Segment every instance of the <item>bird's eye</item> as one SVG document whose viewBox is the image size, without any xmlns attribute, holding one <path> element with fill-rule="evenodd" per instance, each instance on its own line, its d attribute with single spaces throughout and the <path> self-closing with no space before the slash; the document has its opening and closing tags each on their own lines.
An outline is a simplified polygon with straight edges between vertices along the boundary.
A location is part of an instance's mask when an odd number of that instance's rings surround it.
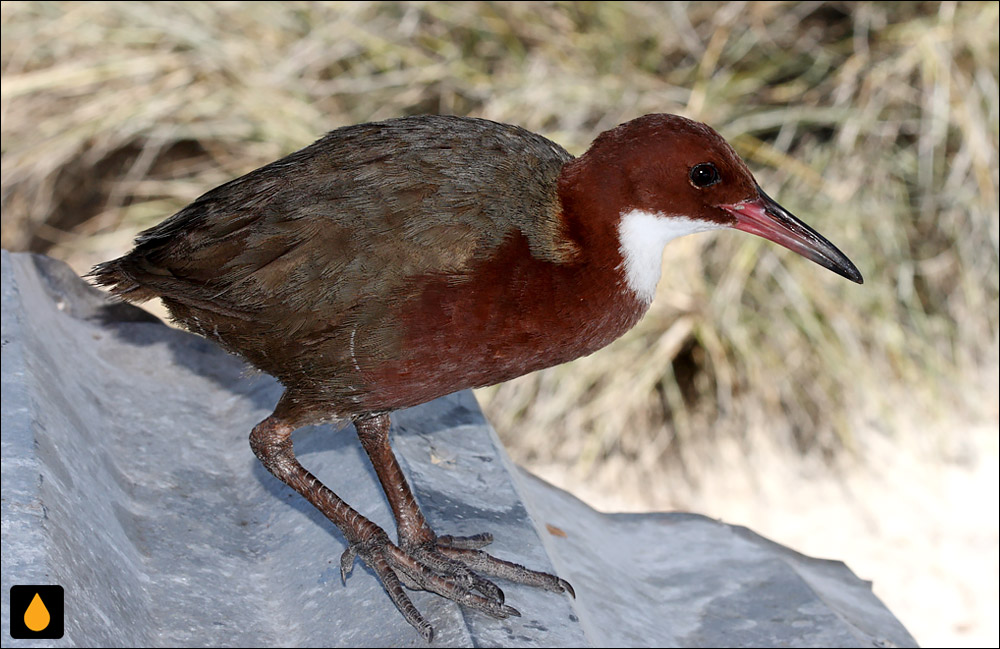
<svg viewBox="0 0 1000 649">
<path fill-rule="evenodd" d="M 696 188 L 704 188 L 715 184 L 721 180 L 720 174 L 713 163 L 700 163 L 692 167 L 689 174 L 690 181 Z"/>
</svg>

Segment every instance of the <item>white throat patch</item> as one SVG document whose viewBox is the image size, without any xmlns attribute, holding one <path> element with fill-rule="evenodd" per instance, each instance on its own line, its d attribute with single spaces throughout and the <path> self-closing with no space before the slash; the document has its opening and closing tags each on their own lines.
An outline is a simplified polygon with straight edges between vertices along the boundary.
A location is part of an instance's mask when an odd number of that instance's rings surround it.
<svg viewBox="0 0 1000 649">
<path fill-rule="evenodd" d="M 690 234 L 718 229 L 723 226 L 709 222 L 692 220 L 680 215 L 669 215 L 634 209 L 622 215 L 619 227 L 619 240 L 626 280 L 629 287 L 641 301 L 647 304 L 652 302 L 661 273 L 663 250 L 667 243 L 676 238 Z"/>
</svg>

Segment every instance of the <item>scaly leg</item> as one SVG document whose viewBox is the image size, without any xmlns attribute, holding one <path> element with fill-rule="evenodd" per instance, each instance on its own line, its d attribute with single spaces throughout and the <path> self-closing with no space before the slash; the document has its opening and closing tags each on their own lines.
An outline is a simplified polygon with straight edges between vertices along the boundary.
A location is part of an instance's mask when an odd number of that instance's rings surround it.
<svg viewBox="0 0 1000 649">
<path fill-rule="evenodd" d="M 404 481 L 402 487 L 389 496 L 401 530 L 416 530 L 421 534 L 416 553 L 393 544 L 383 530 L 352 508 L 299 463 L 294 455 L 291 433 L 303 424 L 303 418 L 297 415 L 293 400 L 283 398 L 273 414 L 258 424 L 250 434 L 251 449 L 269 472 L 298 492 L 317 508 L 341 530 L 349 544 L 341 559 L 341 574 L 345 581 L 356 556 L 360 556 L 379 578 L 394 604 L 406 620 L 429 642 L 433 636 L 433 628 L 421 615 L 404 591 L 403 586 L 430 591 L 500 619 L 519 614 L 516 610 L 503 604 L 503 593 L 490 582 L 473 573 L 461 563 L 447 560 L 442 554 L 426 551 L 423 546 L 440 545 L 441 551 L 472 552 L 493 539 L 487 535 L 469 538 L 435 537 L 427 525 Z M 402 475 L 389 449 L 393 471 L 402 481 Z M 376 471 L 385 485 L 384 473 L 376 463 Z M 384 427 L 388 431 L 388 416 Z"/>
<path fill-rule="evenodd" d="M 388 414 L 355 420 L 359 438 L 374 467 L 397 521 L 398 547 L 417 561 L 454 584 L 448 594 L 440 593 L 448 598 L 492 614 L 492 610 L 482 608 L 480 598 L 469 591 L 473 589 L 500 605 L 504 602 L 504 594 L 495 584 L 481 577 L 479 573 L 556 592 L 567 591 L 575 597 L 573 589 L 565 580 L 550 574 L 531 570 L 518 564 L 498 559 L 478 549 L 492 542 L 492 534 L 481 534 L 470 537 L 438 536 L 431 530 L 417 504 L 391 448 L 388 437 L 390 422 Z M 515 614 L 516 610 L 506 607 L 508 614 Z M 407 586 L 414 587 L 407 579 L 403 578 Z"/>
</svg>

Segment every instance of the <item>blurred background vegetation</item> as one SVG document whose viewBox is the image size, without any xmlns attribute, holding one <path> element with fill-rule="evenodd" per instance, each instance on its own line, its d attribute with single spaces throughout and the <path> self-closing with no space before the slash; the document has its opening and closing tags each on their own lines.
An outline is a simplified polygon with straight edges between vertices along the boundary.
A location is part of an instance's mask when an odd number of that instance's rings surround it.
<svg viewBox="0 0 1000 649">
<path fill-rule="evenodd" d="M 766 191 L 833 241 L 857 263 L 867 282 L 858 287 L 767 242 L 736 233 L 701 235 L 670 244 L 658 295 L 648 316 L 626 337 L 591 357 L 478 392 L 481 402 L 515 459 L 600 505 L 616 508 L 686 508 L 739 518 L 704 495 L 731 473 L 749 476 L 720 502 L 769 490 L 792 492 L 826 475 L 858 501 L 897 483 L 927 490 L 911 500 L 914 518 L 937 511 L 926 499 L 942 496 L 935 481 L 978 475 L 958 497 L 979 519 L 968 533 L 981 557 L 954 609 L 969 609 L 968 597 L 992 603 L 992 619 L 930 622 L 921 610 L 876 588 L 924 643 L 997 643 L 997 457 L 1000 218 L 998 211 L 998 3 L 783 2 L 659 3 L 401 3 L 5 2 L 2 6 L 2 247 L 44 253 L 66 260 L 79 272 L 128 250 L 134 236 L 218 184 L 282 156 L 343 125 L 423 113 L 472 115 L 524 126 L 580 154 L 597 133 L 648 112 L 675 112 L 712 124 L 744 155 Z M 783 483 L 767 457 L 777 454 L 804 468 Z M 913 459 L 895 481 L 858 483 L 855 475 L 895 475 L 902 456 Z M 929 528 L 917 526 L 896 536 L 927 537 Z M 885 523 L 867 521 L 868 532 L 884 533 Z M 899 495 L 887 498 L 886 511 L 899 510 Z M 941 462 L 961 473 L 940 474 Z M 865 510 L 877 522 L 889 514 Z"/>
</svg>

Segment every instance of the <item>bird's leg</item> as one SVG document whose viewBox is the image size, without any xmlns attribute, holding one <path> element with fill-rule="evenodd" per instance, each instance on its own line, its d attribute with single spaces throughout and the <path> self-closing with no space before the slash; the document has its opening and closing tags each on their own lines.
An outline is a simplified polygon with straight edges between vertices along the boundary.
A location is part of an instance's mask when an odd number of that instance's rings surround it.
<svg viewBox="0 0 1000 649">
<path fill-rule="evenodd" d="M 479 576 L 479 573 L 557 592 L 567 591 L 576 597 L 569 583 L 551 574 L 534 571 L 518 564 L 498 559 L 478 549 L 492 542 L 492 535 L 487 533 L 469 537 L 438 536 L 431 530 L 417 504 L 390 446 L 388 435 L 390 424 L 389 416 L 385 414 L 356 420 L 355 425 L 360 440 L 371 461 L 392 509 L 397 523 L 399 548 L 421 564 L 455 584 L 455 594 L 441 594 L 464 604 L 470 589 L 474 589 L 501 605 L 504 600 L 504 593 L 491 582 Z M 415 586 L 404 579 L 409 587 Z"/>
<path fill-rule="evenodd" d="M 341 559 L 341 576 L 345 581 L 356 556 L 360 556 L 379 578 L 393 602 L 406 620 L 429 642 L 433 636 L 433 628 L 421 615 L 404 591 L 402 585 L 431 591 L 499 618 L 517 615 L 517 611 L 494 599 L 489 599 L 457 588 L 455 580 L 435 572 L 395 545 L 382 529 L 352 508 L 299 463 L 294 453 L 290 434 L 300 426 L 301 419 L 293 413 L 292 399 L 283 398 L 273 414 L 258 424 L 249 435 L 252 450 L 268 471 L 306 498 L 341 530 L 349 544 Z"/>
<path fill-rule="evenodd" d="M 384 531 L 351 507 L 323 484 L 297 461 L 292 447 L 291 434 L 297 427 L 273 414 L 255 426 L 250 435 L 250 443 L 252 450 L 268 471 L 302 495 L 338 527 L 347 539 L 350 548 L 384 548 L 392 545 Z M 360 550 L 371 568 L 378 576 L 393 602 L 406 620 L 429 641 L 433 638 L 433 630 L 430 624 L 424 620 L 403 589 L 397 574 L 382 554 Z"/>
</svg>

